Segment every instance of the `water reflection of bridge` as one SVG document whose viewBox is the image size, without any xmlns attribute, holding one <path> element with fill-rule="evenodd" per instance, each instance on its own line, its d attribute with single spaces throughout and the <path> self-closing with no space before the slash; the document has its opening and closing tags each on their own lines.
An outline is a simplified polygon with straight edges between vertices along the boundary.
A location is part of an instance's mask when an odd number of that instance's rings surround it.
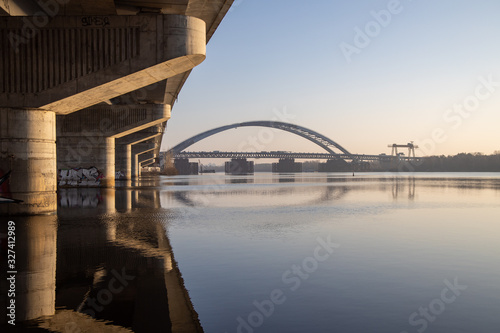
<svg viewBox="0 0 500 333">
<path fill-rule="evenodd" d="M 158 190 L 123 189 L 119 190 L 93 188 L 60 193 L 60 202 L 67 206 L 59 206 L 58 215 L 29 217 L 20 216 L 15 219 L 16 224 L 17 258 L 18 271 L 16 283 L 16 325 L 22 332 L 26 324 L 41 331 L 70 332 L 202 332 L 201 328 L 174 259 L 164 225 L 168 221 L 167 214 L 161 214 Z M 3 292 L 1 297 L 2 305 L 7 297 Z M 1 312 L 5 324 L 5 307 Z"/>
<path fill-rule="evenodd" d="M 239 196 L 243 195 L 264 198 L 275 198 L 279 196 L 293 196 L 297 191 L 292 187 L 277 187 L 279 188 L 267 189 L 260 189 L 240 190 L 234 189 L 215 191 L 206 191 L 196 192 L 196 195 L 201 194 L 208 197 L 221 198 L 232 196 Z M 306 202 L 291 203 L 291 205 L 315 205 L 335 200 L 339 200 L 349 192 L 349 186 L 324 186 L 322 187 L 311 187 L 312 190 L 318 190 L 314 192 L 320 192 L 318 197 Z M 203 206 L 205 202 L 198 201 L 190 196 L 190 191 L 175 191 L 173 194 L 176 200 L 189 207 L 196 207 Z M 280 181 L 283 182 L 293 182 L 294 178 L 285 178 Z"/>
<path fill-rule="evenodd" d="M 349 193 L 373 189 L 378 191 L 383 190 L 391 193 L 394 200 L 404 197 L 414 201 L 416 189 L 416 177 L 410 177 L 403 178 L 399 177 L 361 178 L 341 177 L 326 177 L 326 183 L 320 185 L 316 184 L 308 185 L 308 191 L 314 198 L 307 200 L 295 202 L 291 199 L 287 205 L 294 206 L 322 205 L 327 203 L 341 200 Z M 267 201 L 270 199 L 280 197 L 289 197 L 293 199 L 298 190 L 292 186 L 287 186 L 287 183 L 293 183 L 298 180 L 291 174 L 290 177 L 281 177 L 270 187 L 259 187 L 257 183 L 253 188 L 249 187 L 244 188 L 232 187 L 225 187 L 221 185 L 212 186 L 195 191 L 187 190 L 179 190 L 165 192 L 171 195 L 181 204 L 188 207 L 201 207 L 206 206 L 207 201 L 220 199 L 225 197 L 240 196 L 245 196 L 257 198 Z M 254 179 L 249 177 L 243 178 L 232 178 L 226 179 L 226 184 L 235 184 L 254 183 Z M 300 192 L 303 193 L 303 187 Z"/>
</svg>

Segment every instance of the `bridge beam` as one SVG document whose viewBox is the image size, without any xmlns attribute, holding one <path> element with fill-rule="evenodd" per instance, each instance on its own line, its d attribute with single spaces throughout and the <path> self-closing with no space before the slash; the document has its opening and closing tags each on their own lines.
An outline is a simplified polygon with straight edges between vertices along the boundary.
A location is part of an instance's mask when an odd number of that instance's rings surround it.
<svg viewBox="0 0 500 333">
<path fill-rule="evenodd" d="M 115 139 L 121 142 L 127 142 L 127 139 L 120 139 L 139 131 L 156 126 L 163 128 L 162 124 L 170 118 L 170 105 L 150 104 L 148 105 L 100 105 L 67 115 L 57 117 L 57 145 L 58 169 L 62 170 L 83 168 L 87 169 L 95 167 L 103 177 L 100 181 L 100 187 L 111 187 L 115 186 L 116 170 L 116 150 Z M 118 155 L 119 167 L 125 171 L 128 180 L 131 176 L 131 156 L 128 152 L 130 148 L 118 146 Z M 133 142 L 138 140 L 128 139 Z"/>
<path fill-rule="evenodd" d="M 141 162 L 141 168 L 143 168 L 152 164 L 154 164 L 156 157 L 151 157 L 153 158 L 150 158 Z"/>
<path fill-rule="evenodd" d="M 155 152 L 154 151 L 156 148 L 149 151 L 143 152 L 143 153 L 138 155 L 138 172 L 139 178 L 142 174 L 142 168 L 144 167 L 144 163 L 146 163 L 150 161 L 152 159 L 154 163 L 154 160 L 157 156 Z"/>
<path fill-rule="evenodd" d="M 162 124 L 160 125 L 156 125 L 147 129 L 116 139 L 116 171 L 117 175 L 120 174 L 120 179 L 132 179 L 132 146 L 139 143 L 153 139 L 161 138 L 164 130 L 164 125 Z"/>
<path fill-rule="evenodd" d="M 5 0 L 0 3 L 0 15 L 5 16 L 26 16 L 30 15 L 31 16 L 38 12 L 42 9 L 34 2 L 29 0 Z"/>
<path fill-rule="evenodd" d="M 0 23 L 0 39 L 6 49 L 1 51 L 4 61 L 0 62 L 0 71 L 4 74 L 0 84 L 0 105 L 6 107 L 34 107 L 53 111 L 60 115 L 69 114 L 170 78 L 190 70 L 205 60 L 206 38 L 206 29 L 205 22 L 198 18 L 180 15 L 148 15 L 126 16 L 114 15 L 100 18 L 95 22 L 84 16 L 55 16 L 44 26 L 33 32 L 31 36 L 24 36 L 26 28 L 26 20 L 34 20 L 34 17 L 4 17 Z M 115 34 L 123 34 L 123 43 L 116 43 L 114 39 Z M 15 38 L 16 42 L 11 43 L 9 39 Z M 74 37 L 75 30 L 80 38 Z"/>
<path fill-rule="evenodd" d="M 147 153 L 151 153 L 151 155 L 154 155 L 154 151 L 160 146 L 155 142 L 145 142 L 143 143 L 139 143 L 132 146 L 132 177 L 135 178 L 140 177 L 141 173 L 141 167 L 140 163 L 146 159 L 143 155 Z"/>
</svg>

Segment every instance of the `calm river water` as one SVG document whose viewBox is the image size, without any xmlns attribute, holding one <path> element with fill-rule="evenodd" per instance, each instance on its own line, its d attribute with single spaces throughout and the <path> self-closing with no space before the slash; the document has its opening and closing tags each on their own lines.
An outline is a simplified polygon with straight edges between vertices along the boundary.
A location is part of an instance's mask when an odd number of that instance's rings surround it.
<svg viewBox="0 0 500 333">
<path fill-rule="evenodd" d="M 191 299 L 206 332 L 482 332 L 500 332 L 500 174 L 376 174 L 301 174 L 240 176 L 208 175 L 168 179 L 170 185 L 161 187 L 161 206 L 170 209 L 168 236 Z"/>
<path fill-rule="evenodd" d="M 362 174 L 320 173 L 286 174 L 258 173 L 250 176 L 232 176 L 217 174 L 169 177 L 163 176 L 145 177 L 139 182 L 117 184 L 117 189 L 60 189 L 58 216 L 15 218 L 18 244 L 17 316 L 44 316 L 32 325 L 43 331 L 72 332 L 108 332 L 119 326 L 138 332 L 201 331 L 200 324 L 205 332 L 291 332 L 402 333 L 443 332 L 500 333 L 500 173 L 446 173 L 412 174 L 366 173 Z M 38 244 L 34 250 L 21 244 Z"/>
<path fill-rule="evenodd" d="M 257 174 L 253 176 L 201 176 L 170 179 L 172 186 L 162 188 L 161 205 L 171 209 L 168 234 L 187 288 L 202 325 L 207 332 L 500 332 L 500 178 L 498 174 L 364 174 L 353 177 L 349 174 L 295 174 L 285 175 Z"/>
</svg>

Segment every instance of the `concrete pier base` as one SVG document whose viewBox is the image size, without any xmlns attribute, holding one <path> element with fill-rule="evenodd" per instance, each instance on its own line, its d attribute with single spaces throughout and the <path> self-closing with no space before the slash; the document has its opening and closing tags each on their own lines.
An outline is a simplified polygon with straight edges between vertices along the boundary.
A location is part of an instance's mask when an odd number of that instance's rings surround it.
<svg viewBox="0 0 500 333">
<path fill-rule="evenodd" d="M 6 214 L 11 215 L 28 215 L 54 213 L 57 209 L 57 201 L 56 190 L 57 186 L 56 159 L 56 117 L 54 112 L 37 109 L 0 108 L 0 171 L 2 175 L 11 171 L 10 179 L 3 184 L 1 196 L 22 200 L 24 202 L 17 204 L 0 204 L 0 215 Z"/>
</svg>

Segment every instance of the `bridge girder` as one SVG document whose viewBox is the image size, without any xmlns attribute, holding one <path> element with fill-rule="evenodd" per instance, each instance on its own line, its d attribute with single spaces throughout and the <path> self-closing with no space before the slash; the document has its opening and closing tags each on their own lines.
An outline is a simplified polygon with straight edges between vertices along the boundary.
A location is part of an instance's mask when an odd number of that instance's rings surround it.
<svg viewBox="0 0 500 333">
<path fill-rule="evenodd" d="M 315 160 L 320 159 L 324 160 L 335 159 L 339 159 L 350 160 L 358 162 L 365 161 L 389 161 L 395 158 L 387 155 L 382 155 L 340 154 L 318 153 L 306 153 L 284 152 L 219 152 L 221 151 L 213 152 L 198 152 L 189 151 L 185 152 L 181 152 L 172 156 L 175 158 L 223 158 L 227 159 L 234 158 L 251 158 L 260 159 L 281 158 L 304 159 L 313 159 Z M 414 161 L 419 161 L 422 157 L 397 156 L 397 160 Z"/>
</svg>

